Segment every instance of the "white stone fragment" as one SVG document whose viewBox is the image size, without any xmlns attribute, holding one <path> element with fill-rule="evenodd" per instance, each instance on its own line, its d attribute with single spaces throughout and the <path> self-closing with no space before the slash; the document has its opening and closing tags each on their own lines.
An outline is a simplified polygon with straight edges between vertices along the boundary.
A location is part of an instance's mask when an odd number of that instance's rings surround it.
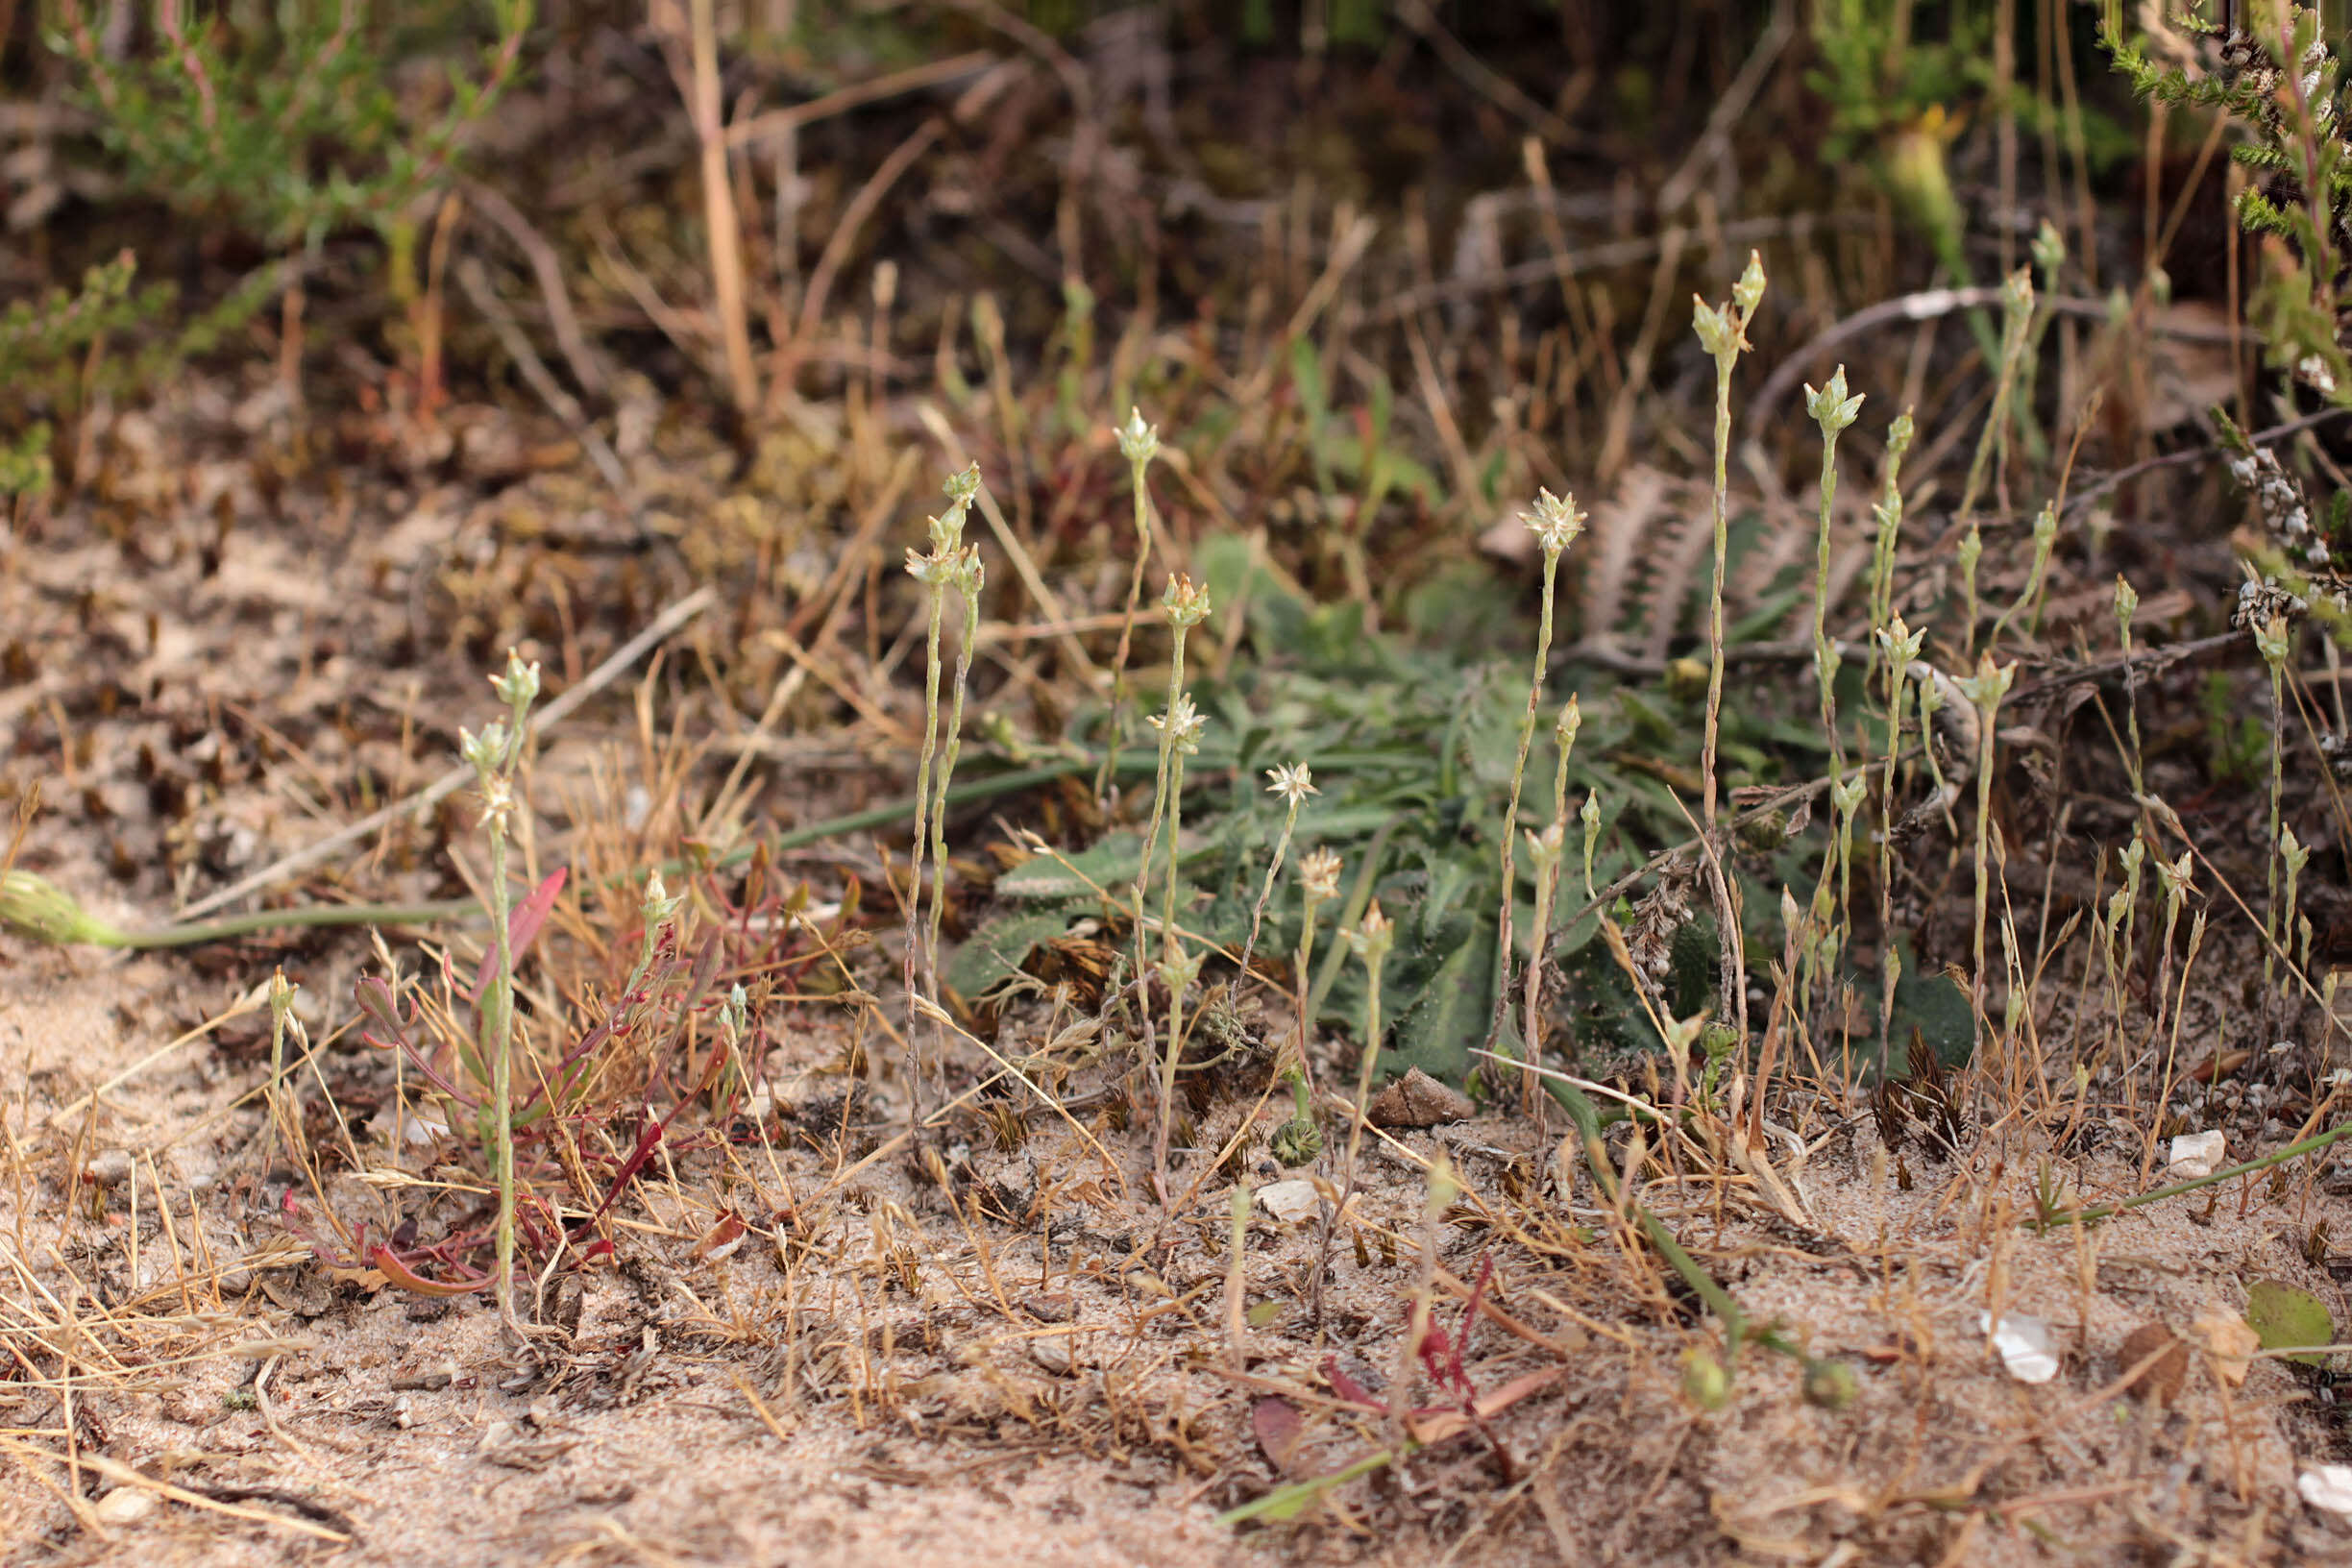
<svg viewBox="0 0 2352 1568">
<path fill-rule="evenodd" d="M 2046 1383 L 2056 1378 L 2060 1365 L 2054 1337 L 2047 1322 L 2024 1313 L 2005 1313 L 1997 1325 L 1989 1312 L 1978 1312 L 1980 1330 L 1989 1334 L 2009 1374 L 2027 1384 Z"/>
<path fill-rule="evenodd" d="M 2341 1517 L 2352 1517 L 2352 1465 L 2330 1463 L 2308 1467 L 2299 1474 L 2297 1488 L 2304 1501 L 2313 1507 Z"/>
<path fill-rule="evenodd" d="M 2226 1144 L 2225 1132 L 2219 1129 L 2177 1136 L 2169 1142 L 2168 1170 L 2175 1177 L 2186 1180 L 2207 1177 L 2222 1164 Z"/>
<path fill-rule="evenodd" d="M 1289 1225 L 1313 1216 L 1317 1213 L 1317 1196 L 1314 1184 L 1306 1178 L 1292 1178 L 1269 1184 L 1257 1189 L 1254 1195 L 1257 1203 L 1277 1220 Z"/>
</svg>

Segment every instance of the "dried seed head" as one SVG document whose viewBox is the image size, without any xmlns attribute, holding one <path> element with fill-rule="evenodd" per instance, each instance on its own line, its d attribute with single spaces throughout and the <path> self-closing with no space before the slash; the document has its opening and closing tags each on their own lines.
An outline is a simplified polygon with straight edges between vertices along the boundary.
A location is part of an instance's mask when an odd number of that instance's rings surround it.
<svg viewBox="0 0 2352 1568">
<path fill-rule="evenodd" d="M 1170 579 L 1164 594 L 1163 603 L 1172 623 L 1179 627 L 1191 627 L 1207 618 L 1211 609 L 1211 600 L 1206 587 L 1195 583 L 1188 575 L 1179 574 Z"/>
<path fill-rule="evenodd" d="M 1282 796 L 1289 806 L 1296 808 L 1306 796 L 1321 793 L 1313 786 L 1310 766 L 1301 761 L 1266 770 L 1267 791 Z"/>
<path fill-rule="evenodd" d="M 2284 617 L 2273 616 L 2254 629 L 2254 640 L 2258 650 L 2266 662 L 2274 673 L 2284 668 L 2288 654 L 2290 639 L 2290 624 Z"/>
<path fill-rule="evenodd" d="M 1167 738 L 1173 748 L 1188 756 L 1197 753 L 1199 740 L 1205 722 L 1188 695 L 1180 695 L 1168 715 L 1151 715 L 1146 722 Z"/>
<path fill-rule="evenodd" d="M 517 806 L 509 779 L 501 772 L 492 772 L 482 775 L 481 784 L 484 821 L 495 832 L 502 832 Z"/>
<path fill-rule="evenodd" d="M 1338 878 L 1342 868 L 1339 857 L 1328 848 L 1318 848 L 1304 857 L 1300 864 L 1300 876 L 1308 897 L 1316 902 L 1327 902 L 1336 897 L 1338 893 Z"/>
<path fill-rule="evenodd" d="M 909 548 L 906 552 L 905 570 L 918 581 L 935 589 L 951 582 L 955 556 L 950 551 L 943 551 L 926 553 Z"/>
<path fill-rule="evenodd" d="M 1537 537 L 1548 557 L 1556 558 L 1571 545 L 1583 529 L 1587 515 L 1578 509 L 1572 493 L 1564 499 L 1540 489 L 1532 512 L 1522 514 L 1522 521 Z"/>
<path fill-rule="evenodd" d="M 1729 306 L 1712 306 L 1694 295 L 1693 328 L 1706 353 L 1717 361 L 1719 367 L 1727 365 L 1745 345 L 1740 326 L 1734 319 Z"/>
</svg>

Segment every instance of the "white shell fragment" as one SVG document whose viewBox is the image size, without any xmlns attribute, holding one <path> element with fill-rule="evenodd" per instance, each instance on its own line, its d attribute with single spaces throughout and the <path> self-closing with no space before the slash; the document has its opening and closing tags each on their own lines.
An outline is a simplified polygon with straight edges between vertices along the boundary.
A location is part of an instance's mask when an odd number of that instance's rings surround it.
<svg viewBox="0 0 2352 1568">
<path fill-rule="evenodd" d="M 1258 1189 L 1254 1195 L 1259 1205 L 1279 1221 L 1288 1224 L 1315 1216 L 1317 1210 L 1317 1196 L 1313 1182 L 1304 1178 L 1293 1178 L 1273 1183 Z"/>
<path fill-rule="evenodd" d="M 2169 1141 L 2168 1169 L 2171 1175 L 2184 1179 L 2195 1179 L 2209 1176 L 2222 1164 L 2226 1146 L 2225 1132 L 2217 1130 L 2176 1136 Z"/>
<path fill-rule="evenodd" d="M 1979 1329 L 1988 1333 L 2007 1370 L 2016 1380 L 2029 1384 L 2047 1383 L 2056 1377 L 2060 1364 L 2054 1337 L 2047 1322 L 2024 1313 L 2005 1313 L 1996 1325 L 1989 1312 L 1979 1311 Z"/>
<path fill-rule="evenodd" d="M 2313 1466 L 2303 1470 L 2298 1477 L 2297 1489 L 2304 1501 L 2312 1507 L 2344 1517 L 2352 1517 L 2352 1465 L 2331 1463 Z"/>
</svg>

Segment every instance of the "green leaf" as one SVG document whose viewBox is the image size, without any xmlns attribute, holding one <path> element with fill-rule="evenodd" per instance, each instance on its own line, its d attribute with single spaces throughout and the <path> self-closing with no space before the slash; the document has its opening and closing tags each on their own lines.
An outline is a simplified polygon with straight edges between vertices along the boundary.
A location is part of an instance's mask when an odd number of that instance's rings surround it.
<svg viewBox="0 0 2352 1568">
<path fill-rule="evenodd" d="M 1259 1498 L 1217 1516 L 1219 1525 L 1233 1526 L 1247 1522 L 1286 1522 L 1302 1516 L 1329 1491 L 1360 1476 L 1393 1462 L 1393 1452 L 1384 1449 L 1350 1464 L 1337 1472 L 1279 1487 Z"/>
<path fill-rule="evenodd" d="M 1141 836 L 1132 831 L 1108 835 L 1088 849 L 1072 855 L 1055 851 L 1037 856 L 1000 876 L 995 887 L 1001 896 L 1028 901 L 1048 900 L 1095 895 L 1097 892 L 1124 896 L 1141 868 Z"/>
<path fill-rule="evenodd" d="M 1066 913 L 1027 911 L 1004 914 L 985 922 L 959 946 L 942 977 L 967 1002 L 975 1000 L 1017 975 L 1036 946 L 1064 935 L 1071 920 Z"/>
<path fill-rule="evenodd" d="M 1397 1017 L 1393 1038 L 1384 1063 L 1391 1076 L 1413 1067 L 1458 1088 L 1472 1064 L 1471 1051 L 1482 1041 L 1490 1017 L 1498 937 L 1491 917 L 1480 918 L 1465 914 L 1443 923 L 1435 942 L 1420 950 L 1399 979 L 1410 1000 Z"/>
<path fill-rule="evenodd" d="M 2327 1307 L 2311 1292 L 2277 1280 L 2263 1279 L 2250 1283 L 2245 1321 L 2255 1330 L 2266 1351 L 2333 1344 L 2335 1334 L 2332 1316 Z M 2323 1364 L 2325 1358 L 2318 1354 L 2299 1354 L 2287 1359 L 2313 1365 Z"/>
</svg>

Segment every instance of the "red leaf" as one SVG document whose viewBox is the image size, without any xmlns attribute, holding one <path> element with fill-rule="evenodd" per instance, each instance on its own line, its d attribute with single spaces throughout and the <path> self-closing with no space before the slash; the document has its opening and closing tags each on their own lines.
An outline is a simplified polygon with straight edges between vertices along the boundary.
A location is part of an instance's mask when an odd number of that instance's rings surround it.
<svg viewBox="0 0 2352 1568">
<path fill-rule="evenodd" d="M 530 894 L 510 912 L 508 930 L 508 945 L 512 961 L 518 966 L 547 919 L 568 875 L 568 868 L 559 868 L 547 876 Z M 482 994 L 497 963 L 497 949 L 494 942 L 478 965 L 471 995 L 478 997 Z"/>
<path fill-rule="evenodd" d="M 737 1250 L 747 1233 L 747 1227 L 742 1215 L 730 1209 L 722 1212 L 717 1221 L 698 1242 L 693 1254 L 698 1261 L 713 1262 L 725 1258 Z"/>
<path fill-rule="evenodd" d="M 370 1265 L 381 1271 L 392 1285 L 418 1294 L 435 1297 L 459 1296 L 480 1290 L 492 1282 L 487 1274 L 474 1281 L 453 1283 L 429 1280 L 409 1269 L 388 1247 L 379 1244 L 368 1250 L 367 1259 Z"/>
<path fill-rule="evenodd" d="M 1286 1400 L 1276 1397 L 1267 1397 L 1257 1400 L 1252 1409 L 1252 1424 L 1255 1436 L 1262 1451 L 1279 1473 L 1288 1477 L 1304 1437 L 1304 1421 L 1297 1409 Z"/>
<path fill-rule="evenodd" d="M 1385 1402 L 1380 1400 L 1339 1365 L 1335 1357 L 1326 1357 L 1322 1370 L 1333 1390 L 1344 1401 L 1384 1412 L 1387 1409 Z"/>
</svg>

